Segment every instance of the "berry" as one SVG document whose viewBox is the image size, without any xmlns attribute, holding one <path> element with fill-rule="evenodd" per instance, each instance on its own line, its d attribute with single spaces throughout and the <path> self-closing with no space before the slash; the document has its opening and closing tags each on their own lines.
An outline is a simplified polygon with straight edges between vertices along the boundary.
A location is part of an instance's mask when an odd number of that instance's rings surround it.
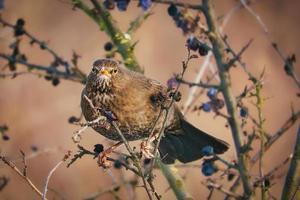
<svg viewBox="0 0 300 200">
<path fill-rule="evenodd" d="M 25 23 L 24 19 L 20 18 L 19 18 L 16 23 L 16 26 L 24 26 L 25 24 Z"/>
<path fill-rule="evenodd" d="M 171 78 L 167 81 L 167 85 L 168 89 L 174 89 L 178 86 L 178 82 L 176 78 L 177 77 L 173 77 Z"/>
<path fill-rule="evenodd" d="M 176 6 L 174 4 L 170 4 L 170 6 L 168 8 L 168 14 L 173 17 L 177 15 L 178 14 L 178 10 Z"/>
<path fill-rule="evenodd" d="M 205 156 L 210 156 L 214 154 L 214 148 L 212 146 L 208 145 L 208 146 L 203 147 L 201 151 L 201 153 Z"/>
<path fill-rule="evenodd" d="M 242 107 L 240 110 L 240 116 L 244 118 L 246 118 L 248 115 L 248 108 L 246 107 Z"/>
<path fill-rule="evenodd" d="M 229 174 L 228 172 L 227 180 L 229 181 L 233 180 L 233 179 L 235 176 L 235 174 L 230 172 Z"/>
<path fill-rule="evenodd" d="M 200 43 L 198 39 L 192 36 L 188 38 L 187 41 L 187 47 L 192 50 L 195 51 L 199 48 Z"/>
<path fill-rule="evenodd" d="M 113 44 L 110 42 L 106 42 L 108 43 L 105 43 L 104 47 L 105 51 L 111 51 L 113 47 Z"/>
<path fill-rule="evenodd" d="M 116 4 L 118 9 L 120 10 L 118 11 L 126 11 L 130 0 L 116 0 Z"/>
<path fill-rule="evenodd" d="M 151 160 L 152 159 L 147 158 L 145 159 L 144 160 L 144 165 L 146 165 L 150 164 Z"/>
<path fill-rule="evenodd" d="M 25 30 L 24 32 L 24 27 L 25 23 L 24 19 L 20 18 L 19 18 L 16 23 L 14 31 L 14 35 L 16 36 L 20 36 L 24 34 Z"/>
<path fill-rule="evenodd" d="M 211 107 L 210 102 L 206 102 L 208 103 L 203 103 L 201 107 L 204 112 L 210 112 L 211 111 Z"/>
<path fill-rule="evenodd" d="M 169 95 L 170 98 L 174 97 L 172 98 L 177 102 L 179 102 L 180 101 L 182 96 L 180 92 L 178 91 L 176 92 L 171 92 Z"/>
<path fill-rule="evenodd" d="M 105 0 L 103 3 L 106 9 L 107 9 L 111 10 L 115 8 L 115 4 L 114 0 Z"/>
<path fill-rule="evenodd" d="M 210 88 L 207 93 L 207 95 L 210 99 L 214 99 L 215 98 L 218 91 L 216 88 Z"/>
<path fill-rule="evenodd" d="M 33 146 L 32 144 L 31 149 L 33 152 L 37 152 L 38 151 L 38 147 L 34 145 Z"/>
<path fill-rule="evenodd" d="M 206 56 L 208 54 L 209 48 L 208 46 L 204 44 L 200 44 L 199 47 L 198 51 L 201 56 Z"/>
<path fill-rule="evenodd" d="M 6 141 L 10 140 L 10 137 L 8 135 L 4 134 L 2 135 L 2 139 Z"/>
<path fill-rule="evenodd" d="M 72 123 L 77 122 L 80 120 L 76 117 L 75 116 L 71 116 L 68 120 L 68 122 L 72 124 Z"/>
<path fill-rule="evenodd" d="M 210 176 L 216 172 L 218 171 L 216 167 L 215 166 L 212 161 L 205 161 L 202 165 L 202 170 L 201 168 L 202 173 L 206 176 Z"/>
<path fill-rule="evenodd" d="M 141 7 L 142 7 L 144 11 L 148 10 L 151 6 L 152 4 L 152 0 L 140 0 L 139 3 Z"/>
<path fill-rule="evenodd" d="M 113 166 L 115 167 L 113 168 L 120 169 L 122 166 L 122 164 L 120 160 L 115 160 Z"/>
<path fill-rule="evenodd" d="M 100 154 L 102 151 L 103 153 L 104 147 L 102 144 L 97 144 L 95 145 L 94 146 L 94 151 L 96 154 Z"/>
<path fill-rule="evenodd" d="M 52 84 L 53 86 L 57 86 L 60 82 L 60 80 L 56 77 L 55 76 L 52 80 Z"/>
</svg>

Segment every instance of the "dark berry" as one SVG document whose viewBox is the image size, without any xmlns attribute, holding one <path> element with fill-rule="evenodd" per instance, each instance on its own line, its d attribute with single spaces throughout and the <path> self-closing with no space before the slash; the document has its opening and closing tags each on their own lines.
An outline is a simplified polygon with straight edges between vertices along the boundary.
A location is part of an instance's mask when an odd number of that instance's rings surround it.
<svg viewBox="0 0 300 200">
<path fill-rule="evenodd" d="M 32 144 L 31 149 L 33 152 L 37 152 L 38 151 L 38 147 L 35 145 L 33 145 Z"/>
<path fill-rule="evenodd" d="M 2 139 L 6 141 L 10 140 L 10 137 L 8 135 L 4 134 L 2 135 Z"/>
<path fill-rule="evenodd" d="M 120 160 L 115 160 L 113 166 L 115 167 L 113 168 L 120 169 L 122 166 L 122 164 Z"/>
<path fill-rule="evenodd" d="M 151 7 L 152 3 L 152 0 L 139 0 L 139 4 L 145 12 L 147 10 Z"/>
<path fill-rule="evenodd" d="M 116 0 L 116 4 L 118 9 L 120 10 L 118 11 L 126 11 L 130 0 Z"/>
<path fill-rule="evenodd" d="M 170 4 L 170 6 L 168 8 L 168 14 L 173 17 L 174 16 L 176 16 L 178 14 L 178 10 L 176 6 L 174 4 Z"/>
<path fill-rule="evenodd" d="M 70 116 L 72 117 L 69 117 L 68 122 L 72 124 L 72 123 L 77 122 L 80 120 L 76 117 L 74 116 Z"/>
<path fill-rule="evenodd" d="M 168 89 L 174 89 L 178 86 L 178 82 L 176 78 L 177 77 L 173 77 L 171 78 L 167 81 L 167 85 Z"/>
<path fill-rule="evenodd" d="M 200 43 L 198 39 L 192 36 L 188 38 L 187 41 L 187 47 L 192 50 L 195 51 L 199 48 Z"/>
<path fill-rule="evenodd" d="M 211 106 L 210 102 L 206 102 L 208 103 L 203 103 L 201 107 L 201 109 L 205 112 L 210 112 L 211 110 Z"/>
<path fill-rule="evenodd" d="M 203 147 L 201 151 L 202 155 L 206 156 L 210 156 L 214 154 L 214 148 L 212 146 L 208 145 L 208 146 Z"/>
<path fill-rule="evenodd" d="M 177 102 L 179 102 L 180 101 L 182 96 L 180 92 L 178 91 L 176 92 L 171 92 L 169 96 L 169 97 L 173 97 L 173 99 Z"/>
<path fill-rule="evenodd" d="M 104 111 L 103 113 L 106 118 L 110 121 L 115 121 L 116 120 L 116 116 L 110 111 Z"/>
<path fill-rule="evenodd" d="M 4 0 L 0 0 L 0 10 L 4 9 Z"/>
<path fill-rule="evenodd" d="M 115 8 L 115 1 L 113 0 L 105 0 L 103 3 L 106 9 L 107 9 L 111 10 Z"/>
<path fill-rule="evenodd" d="M 25 23 L 24 19 L 20 18 L 19 18 L 16 23 L 16 26 L 24 26 L 25 24 Z"/>
<path fill-rule="evenodd" d="M 227 178 L 228 181 L 234 180 L 233 179 L 235 176 L 235 174 L 230 172 L 229 171 Z"/>
<path fill-rule="evenodd" d="M 44 42 L 43 41 L 40 45 L 40 49 L 44 50 L 45 48 L 46 50 L 46 43 Z"/>
<path fill-rule="evenodd" d="M 244 118 L 246 118 L 248 115 L 248 108 L 246 107 L 241 107 L 240 112 L 240 116 Z"/>
<path fill-rule="evenodd" d="M 212 161 L 205 161 L 202 165 L 202 170 L 201 168 L 202 173 L 206 176 L 210 176 L 216 172 L 218 171 L 216 167 L 213 163 Z"/>
<path fill-rule="evenodd" d="M 204 44 L 200 44 L 199 47 L 198 51 L 201 56 L 206 56 L 207 55 L 209 50 L 208 46 Z"/>
<path fill-rule="evenodd" d="M 108 43 L 105 43 L 104 47 L 105 51 L 111 51 L 113 47 L 113 44 L 110 42 L 106 42 Z"/>
<path fill-rule="evenodd" d="M 96 154 L 100 154 L 102 151 L 103 153 L 104 147 L 102 144 L 97 144 L 95 145 L 94 146 L 94 151 Z"/>
<path fill-rule="evenodd" d="M 147 165 L 151 163 L 151 159 L 147 158 L 145 159 L 144 160 L 144 165 Z"/>
<path fill-rule="evenodd" d="M 218 93 L 218 90 L 215 88 L 210 88 L 207 93 L 207 96 L 212 99 L 214 99 L 215 98 L 217 93 Z"/>
<path fill-rule="evenodd" d="M 52 84 L 53 86 L 57 86 L 60 82 L 59 78 L 55 77 L 52 79 Z"/>
</svg>

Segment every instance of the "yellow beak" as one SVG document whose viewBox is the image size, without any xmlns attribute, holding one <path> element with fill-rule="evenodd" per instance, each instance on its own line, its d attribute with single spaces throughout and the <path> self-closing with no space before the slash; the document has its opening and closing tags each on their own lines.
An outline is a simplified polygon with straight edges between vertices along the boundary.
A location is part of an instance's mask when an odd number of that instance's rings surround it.
<svg viewBox="0 0 300 200">
<path fill-rule="evenodd" d="M 102 75 L 110 76 L 108 75 L 110 75 L 108 71 L 106 69 L 102 68 L 99 73 Z"/>
</svg>

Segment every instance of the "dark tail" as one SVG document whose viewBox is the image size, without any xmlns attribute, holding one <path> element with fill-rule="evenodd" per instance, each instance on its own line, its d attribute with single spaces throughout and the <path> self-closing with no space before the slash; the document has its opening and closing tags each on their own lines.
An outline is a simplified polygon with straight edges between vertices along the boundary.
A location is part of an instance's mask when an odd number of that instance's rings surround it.
<svg viewBox="0 0 300 200">
<path fill-rule="evenodd" d="M 160 153 L 163 163 L 168 164 L 173 164 L 177 158 L 181 162 L 185 163 L 194 161 L 203 157 L 201 152 L 202 148 L 209 145 L 213 147 L 216 154 L 222 154 L 228 149 L 229 145 L 225 142 L 212 136 L 211 136 L 204 132 L 198 129 L 183 119 L 181 122 L 181 129 L 174 132 L 166 132 L 160 143 L 159 148 Z"/>
</svg>

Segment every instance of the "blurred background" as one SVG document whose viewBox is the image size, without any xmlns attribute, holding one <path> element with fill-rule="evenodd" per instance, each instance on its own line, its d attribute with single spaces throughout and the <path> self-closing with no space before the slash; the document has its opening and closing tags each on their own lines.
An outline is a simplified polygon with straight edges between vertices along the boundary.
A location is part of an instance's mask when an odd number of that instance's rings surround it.
<svg viewBox="0 0 300 200">
<path fill-rule="evenodd" d="M 0 124 L 6 124 L 9 128 L 8 134 L 11 140 L 6 141 L 0 140 L 1 153 L 16 161 L 18 167 L 22 168 L 22 163 L 18 161 L 22 149 L 26 155 L 32 155 L 33 149 L 37 148 L 38 155 L 27 160 L 28 168 L 28 175 L 38 188 L 42 189 L 49 171 L 61 160 L 66 151 L 70 150 L 74 153 L 78 150 L 71 138 L 73 132 L 80 128 L 68 123 L 68 118 L 73 115 L 80 116 L 80 96 L 83 84 L 62 80 L 57 87 L 52 86 L 50 82 L 32 75 L 23 75 L 13 79 L 0 79 Z M 263 95 L 267 99 L 263 106 L 264 116 L 266 120 L 265 127 L 268 133 L 272 134 L 276 132 L 291 114 L 290 109 L 292 103 L 296 111 L 300 104 L 296 94 L 299 90 L 291 78 L 286 75 L 283 69 L 283 62 L 271 46 L 271 42 L 276 42 L 285 55 L 295 53 L 297 57 L 300 53 L 299 44 L 300 28 L 299 24 L 300 14 L 300 2 L 296 0 L 262 0 L 252 4 L 251 8 L 255 10 L 268 28 L 269 34 L 265 34 L 262 28 L 254 17 L 246 9 L 241 9 L 234 13 L 224 30 L 229 38 L 229 42 L 236 51 L 240 49 L 253 37 L 254 42 L 242 57 L 251 72 L 258 76 L 265 67 Z M 92 61 L 105 56 L 104 45 L 109 39 L 92 20 L 79 10 L 74 11 L 71 4 L 66 0 L 5 0 L 5 8 L 1 14 L 4 19 L 14 24 L 18 18 L 23 18 L 26 22 L 25 28 L 38 38 L 47 41 L 50 47 L 65 59 L 70 60 L 74 49 L 80 56 L 79 65 L 86 74 L 90 71 Z M 185 46 L 186 37 L 175 25 L 173 20 L 167 13 L 167 5 L 154 5 L 153 14 L 132 37 L 134 41 L 139 41 L 135 51 L 138 61 L 144 67 L 146 75 L 161 82 L 165 83 L 173 74 L 181 71 L 181 63 L 186 57 L 187 52 Z M 87 156 L 76 162 L 68 169 L 65 164 L 57 170 L 51 179 L 49 188 L 54 191 L 49 191 L 49 199 L 83 199 L 98 191 L 108 187 L 121 176 L 128 178 L 133 177 L 132 173 L 118 170 L 105 171 L 97 166 L 96 161 Z M 226 121 L 220 117 L 215 118 L 213 113 L 189 112 L 186 116 L 190 122 L 205 131 L 230 143 L 232 148 L 221 157 L 228 160 L 235 160 L 235 153 L 230 130 L 226 126 Z M 0 176 L 9 176 L 9 183 L 0 193 L 0 199 L 8 200 L 13 199 L 39 199 L 37 195 L 33 193 L 28 185 L 9 168 L 0 163 Z M 283 161 L 292 151 L 298 126 L 298 121 L 265 155 L 264 171 L 268 171 Z M 202 174 L 200 168 L 180 168 L 180 173 L 185 176 L 186 187 L 195 199 L 205 199 L 210 191 L 200 183 L 206 178 Z M 27 43 L 23 42 L 22 51 L 27 53 L 29 62 L 40 64 L 48 64 L 52 61 L 52 57 L 37 47 L 32 47 Z M 115 9 L 112 13 L 122 29 L 126 30 L 130 21 L 143 10 L 137 7 L 137 2 L 133 1 L 126 12 L 120 12 Z M 232 69 L 233 88 L 236 95 L 241 93 L 246 84 L 251 85 L 241 67 Z M 96 143 L 108 144 L 104 137 L 90 129 L 84 133 L 81 144 L 91 150 Z M 156 170 L 156 178 L 155 182 L 158 192 L 165 199 L 171 199 L 175 198 L 160 170 Z M 9 45 L 13 40 L 11 29 L 0 27 L 0 52 L 10 53 Z M 276 173 L 275 185 L 271 188 L 271 193 L 276 197 L 280 197 L 281 191 L 288 165 L 286 165 Z M 216 14 L 221 16 L 227 13 L 238 2 L 233 0 L 215 0 Z M 204 59 L 202 57 L 192 61 L 185 76 L 186 80 L 193 81 Z M 182 85 L 181 90 L 183 98 L 179 104 L 184 104 L 190 88 Z M 146 194 L 143 188 L 136 187 L 137 199 L 146 199 Z M 207 95 L 201 95 L 196 105 L 208 101 Z M 224 195 L 216 191 L 212 199 L 221 199 Z M 255 108 L 249 103 L 250 113 L 256 116 Z M 128 194 L 125 189 L 120 189 L 125 200 Z M 112 195 L 106 194 L 100 199 L 113 199 Z M 250 172 L 254 177 L 259 174 L 255 168 Z M 0 60 L 1 67 L 7 63 Z M 198 1 L 183 1 L 185 2 L 198 3 Z M 200 160 L 192 164 L 201 164 Z M 249 125 L 248 130 L 253 130 Z M 300 70 L 296 68 L 298 75 Z"/>
</svg>

